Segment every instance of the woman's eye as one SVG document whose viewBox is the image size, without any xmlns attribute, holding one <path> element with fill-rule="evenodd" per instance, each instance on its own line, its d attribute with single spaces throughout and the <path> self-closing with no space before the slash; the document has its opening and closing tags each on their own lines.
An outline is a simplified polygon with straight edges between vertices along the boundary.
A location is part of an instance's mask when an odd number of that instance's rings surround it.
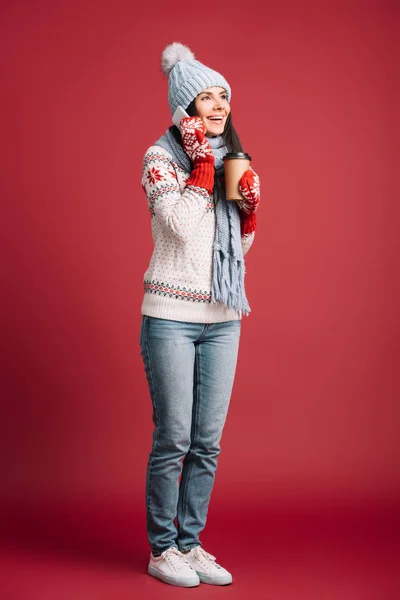
<svg viewBox="0 0 400 600">
<path fill-rule="evenodd" d="M 202 97 L 201 100 L 209 100 L 210 98 L 210 96 L 208 95 L 206 95 Z M 228 95 L 224 94 L 220 96 L 220 99 L 225 100 L 227 100 L 227 96 Z"/>
</svg>

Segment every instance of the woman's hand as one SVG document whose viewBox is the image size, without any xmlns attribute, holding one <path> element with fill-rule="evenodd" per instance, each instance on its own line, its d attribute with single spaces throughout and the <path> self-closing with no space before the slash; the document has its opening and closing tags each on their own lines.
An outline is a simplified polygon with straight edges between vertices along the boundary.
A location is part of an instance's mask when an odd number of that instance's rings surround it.
<svg viewBox="0 0 400 600">
<path fill-rule="evenodd" d="M 198 117 L 186 117 L 181 120 L 180 127 L 182 138 L 182 143 L 184 150 L 192 161 L 193 163 L 200 162 L 208 162 L 214 164 L 214 156 L 211 148 L 206 138 L 206 127 L 203 121 Z"/>
<path fill-rule="evenodd" d="M 240 210 L 241 224 L 241 235 L 246 236 L 252 234 L 256 229 L 256 213 L 260 199 L 260 181 L 258 175 L 254 172 L 252 168 L 249 168 L 242 176 L 239 182 L 239 188 L 244 199 L 237 202 Z"/>
<path fill-rule="evenodd" d="M 193 163 L 193 168 L 189 179 L 186 185 L 203 188 L 211 195 L 214 185 L 214 155 L 210 146 L 206 138 L 206 127 L 202 120 L 198 117 L 189 117 L 181 119 L 180 128 L 182 136 L 182 144 L 183 148 Z"/>
<path fill-rule="evenodd" d="M 238 201 L 238 205 L 241 210 L 248 215 L 255 213 L 258 207 L 260 200 L 260 181 L 258 175 L 254 172 L 252 168 L 249 168 L 242 176 L 239 182 L 239 189 L 245 200 Z"/>
</svg>

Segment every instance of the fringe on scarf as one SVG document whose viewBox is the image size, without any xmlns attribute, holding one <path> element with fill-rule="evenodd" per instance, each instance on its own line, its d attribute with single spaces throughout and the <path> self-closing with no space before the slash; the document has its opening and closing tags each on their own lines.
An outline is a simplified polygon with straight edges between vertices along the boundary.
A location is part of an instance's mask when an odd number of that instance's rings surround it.
<svg viewBox="0 0 400 600">
<path fill-rule="evenodd" d="M 244 289 L 244 279 L 245 269 L 243 260 L 239 260 L 223 251 L 219 245 L 215 242 L 213 256 L 213 281 L 212 298 L 213 302 L 222 302 L 228 307 L 236 310 L 240 314 L 248 315 L 251 311 Z"/>
</svg>

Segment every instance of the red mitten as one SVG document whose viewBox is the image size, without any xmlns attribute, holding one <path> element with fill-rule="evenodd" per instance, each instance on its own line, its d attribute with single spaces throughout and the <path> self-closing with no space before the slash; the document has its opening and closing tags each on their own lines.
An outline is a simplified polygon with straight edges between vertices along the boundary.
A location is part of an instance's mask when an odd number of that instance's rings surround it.
<svg viewBox="0 0 400 600">
<path fill-rule="evenodd" d="M 198 117 L 189 117 L 181 120 L 180 126 L 183 148 L 193 163 L 193 167 L 190 178 L 187 182 L 187 186 L 189 185 L 204 188 L 211 194 L 214 186 L 214 155 L 205 135 L 207 130 L 203 121 Z"/>
<path fill-rule="evenodd" d="M 238 205 L 241 212 L 241 236 L 253 233 L 256 228 L 256 213 L 260 200 L 260 181 L 258 176 L 250 167 L 242 176 L 239 182 L 239 189 L 244 198 L 244 201 L 238 201 Z"/>
<path fill-rule="evenodd" d="M 244 198 L 244 201 L 238 201 L 238 205 L 241 210 L 246 213 L 249 214 L 256 212 L 260 199 L 260 181 L 258 176 L 250 167 L 242 176 L 239 182 L 239 189 Z"/>
</svg>

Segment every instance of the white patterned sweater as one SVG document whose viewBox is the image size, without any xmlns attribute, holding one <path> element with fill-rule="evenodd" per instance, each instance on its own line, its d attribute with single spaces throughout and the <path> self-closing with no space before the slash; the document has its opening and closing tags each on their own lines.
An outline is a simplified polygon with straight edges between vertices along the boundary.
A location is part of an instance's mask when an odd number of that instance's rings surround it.
<svg viewBox="0 0 400 600">
<path fill-rule="evenodd" d="M 241 315 L 221 302 L 211 302 L 213 250 L 216 222 L 214 199 L 204 188 L 186 185 L 189 175 L 181 169 L 166 150 L 157 146 L 152 146 L 146 152 L 143 163 L 142 186 L 146 194 L 151 217 L 152 233 L 154 247 L 149 266 L 144 275 L 144 297 L 141 310 L 143 315 L 172 320 L 201 323 L 214 323 L 240 319 Z M 243 255 L 247 253 L 253 242 L 255 232 L 242 236 Z"/>
</svg>

